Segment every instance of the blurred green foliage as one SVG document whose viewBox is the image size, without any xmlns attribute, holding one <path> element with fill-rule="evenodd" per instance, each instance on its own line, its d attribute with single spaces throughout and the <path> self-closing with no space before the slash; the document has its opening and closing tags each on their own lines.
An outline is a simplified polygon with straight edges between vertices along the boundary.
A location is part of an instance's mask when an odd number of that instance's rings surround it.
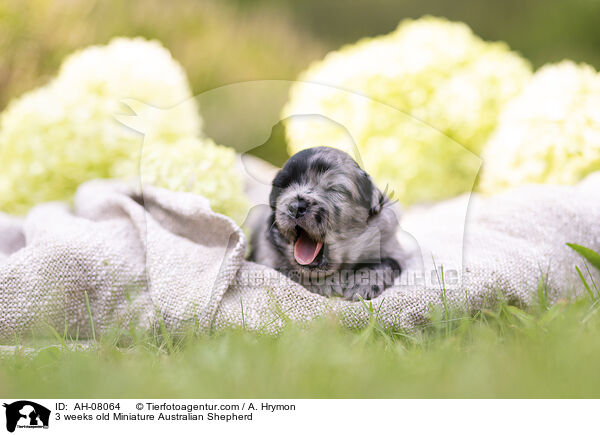
<svg viewBox="0 0 600 435">
<path fill-rule="evenodd" d="M 320 59 L 328 52 L 364 37 L 389 33 L 405 18 L 416 18 L 429 14 L 467 23 L 476 34 L 487 40 L 503 40 L 533 63 L 534 67 L 568 58 L 600 67 L 600 29 L 597 18 L 600 14 L 600 0 L 507 0 L 503 1 L 445 0 L 307 0 L 181 0 L 135 0 L 124 2 L 115 0 L 1 0 L 0 9 L 0 111 L 13 98 L 48 81 L 55 74 L 62 60 L 74 50 L 93 44 L 105 44 L 114 36 L 141 36 L 158 39 L 186 69 L 194 95 L 230 83 L 249 80 L 278 79 L 293 80 L 313 61 Z M 263 157 L 278 165 L 286 158 L 285 146 L 278 141 L 263 148 Z M 280 101 L 265 101 L 265 105 L 278 106 Z"/>
<path fill-rule="evenodd" d="M 330 0 L 326 1 L 314 0 L 295 1 L 291 0 L 260 0 L 258 4 L 279 7 L 284 2 L 298 26 L 305 28 L 329 46 L 336 48 L 343 44 L 354 42 L 362 37 L 379 35 L 393 31 L 403 18 L 418 18 L 424 15 L 441 16 L 453 21 L 462 21 L 469 25 L 477 35 L 487 40 L 503 40 L 531 61 L 536 68 L 548 62 L 557 62 L 566 58 L 579 62 L 586 62 L 600 69 L 600 27 L 597 22 L 600 15 L 600 0 L 504 0 L 500 1 L 490 0 Z M 257 4 L 254 0 L 237 0 L 249 7 Z"/>
<path fill-rule="evenodd" d="M 232 2 L 211 0 L 177 0 L 166 2 L 158 0 L 133 1 L 105 0 L 1 0 L 0 8 L 0 109 L 4 108 L 10 99 L 47 82 L 56 73 L 63 59 L 74 50 L 93 44 L 106 44 L 114 36 L 140 36 L 159 40 L 186 69 L 194 94 L 228 83 L 259 79 L 293 79 L 311 60 L 321 57 L 326 51 L 325 47 L 306 31 L 293 25 L 287 13 L 279 7 L 258 4 L 249 9 Z"/>
<path fill-rule="evenodd" d="M 289 0 L 174 0 L 167 2 L 156 0 L 136 0 L 125 2 L 114 0 L 1 0 L 0 12 L 0 108 L 4 107 L 9 99 L 45 82 L 55 73 L 63 58 L 75 49 L 98 43 L 107 43 L 113 36 L 140 36 L 159 39 L 186 68 L 195 94 L 231 82 L 258 79 L 292 79 L 312 61 L 320 58 L 328 51 L 366 36 L 374 36 L 392 31 L 404 17 L 417 18 L 427 13 L 465 22 L 483 39 L 502 40 L 531 60 L 535 67 L 567 58 L 577 61 L 584 61 L 600 69 L 600 27 L 597 20 L 600 15 L 600 1 L 594 0 L 507 0 L 503 1 L 443 0 L 305 0 L 301 2 Z"/>
<path fill-rule="evenodd" d="M 17 351 L 3 356 L 0 366 L 0 393 L 3 397 L 72 398 L 244 398 L 592 398 L 600 396 L 600 378 L 597 374 L 600 361 L 600 321 L 598 299 L 594 298 L 571 304 L 562 303 L 524 310 L 503 303 L 495 309 L 485 310 L 475 318 L 457 316 L 449 322 L 437 317 L 421 330 L 406 334 L 395 334 L 382 330 L 375 320 L 363 331 L 348 331 L 329 318 L 306 327 L 292 324 L 277 338 L 240 330 L 203 335 L 193 331 L 183 337 L 171 337 L 158 332 L 153 336 L 139 335 L 127 344 L 119 342 L 119 335 L 103 335 L 86 350 L 67 348 L 71 343 L 68 339 L 59 347 L 46 347 L 31 356 Z"/>
</svg>

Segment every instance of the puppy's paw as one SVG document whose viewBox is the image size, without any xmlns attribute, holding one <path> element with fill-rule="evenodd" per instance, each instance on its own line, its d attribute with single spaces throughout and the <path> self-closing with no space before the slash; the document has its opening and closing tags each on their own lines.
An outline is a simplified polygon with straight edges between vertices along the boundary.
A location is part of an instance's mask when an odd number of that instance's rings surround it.
<svg viewBox="0 0 600 435">
<path fill-rule="evenodd" d="M 387 288 L 393 285 L 394 281 L 400 274 L 400 268 L 398 264 L 395 260 L 385 258 L 381 263 L 370 265 L 360 265 L 354 271 L 343 292 L 343 298 L 351 300 L 360 300 L 360 298 L 367 300 L 376 298 Z"/>
<path fill-rule="evenodd" d="M 361 285 L 356 283 L 354 286 L 346 288 L 343 295 L 344 299 L 352 300 L 357 301 L 361 299 L 368 300 L 373 299 L 380 295 L 384 291 L 386 287 L 380 284 L 367 284 Z"/>
</svg>

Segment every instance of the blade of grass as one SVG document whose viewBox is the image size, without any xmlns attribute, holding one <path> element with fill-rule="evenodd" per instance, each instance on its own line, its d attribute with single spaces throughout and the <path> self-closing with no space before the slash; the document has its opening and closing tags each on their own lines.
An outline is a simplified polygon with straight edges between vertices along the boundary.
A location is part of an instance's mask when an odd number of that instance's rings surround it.
<svg viewBox="0 0 600 435">
<path fill-rule="evenodd" d="M 168 331 L 163 318 L 162 313 L 159 313 L 158 319 L 159 321 L 159 325 L 161 333 L 161 338 L 165 340 L 163 341 L 166 343 L 169 355 L 174 353 L 174 349 L 173 342 L 172 338 Z"/>
<path fill-rule="evenodd" d="M 590 288 L 587 282 L 581 272 L 578 266 L 575 266 L 575 268 L 583 284 L 585 289 L 590 297 L 590 298 L 594 299 L 594 297 L 593 293 Z"/>
<path fill-rule="evenodd" d="M 584 267 L 585 265 L 586 270 L 594 288 L 599 297 L 600 297 L 600 291 L 597 286 L 593 277 L 587 265 L 588 264 L 584 262 Z"/>
<path fill-rule="evenodd" d="M 445 326 L 445 331 L 447 337 L 450 332 L 450 327 L 448 310 L 447 299 L 444 276 L 443 265 L 440 266 L 441 278 L 436 265 L 435 260 L 432 255 L 432 258 L 437 277 L 440 282 L 442 293 L 442 297 L 444 312 L 444 318 L 446 319 Z"/>
<path fill-rule="evenodd" d="M 544 276 L 541 276 L 538 282 L 538 286 L 537 291 L 538 301 L 540 309 L 543 311 L 547 310 L 549 305 L 548 303 L 547 290 L 545 281 Z"/>
<path fill-rule="evenodd" d="M 94 324 L 91 309 L 88 295 L 87 291 L 84 291 L 86 305 L 89 317 L 93 341 L 96 342 L 96 337 Z"/>
<path fill-rule="evenodd" d="M 241 297 L 240 298 L 241 311 L 242 321 L 242 329 L 245 330 L 246 330 L 245 318 L 244 311 L 243 301 Z"/>
<path fill-rule="evenodd" d="M 571 243 L 567 243 L 565 244 L 575 251 L 589 262 L 593 266 L 600 271 L 600 254 L 586 247 L 577 244 Z"/>
</svg>

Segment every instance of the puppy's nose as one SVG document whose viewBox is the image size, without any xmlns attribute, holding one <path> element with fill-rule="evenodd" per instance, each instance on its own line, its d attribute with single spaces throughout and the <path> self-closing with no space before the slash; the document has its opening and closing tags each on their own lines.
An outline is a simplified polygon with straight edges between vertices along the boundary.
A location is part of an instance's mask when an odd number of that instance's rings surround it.
<svg viewBox="0 0 600 435">
<path fill-rule="evenodd" d="M 290 215 L 296 218 L 298 218 L 302 216 L 306 213 L 308 209 L 308 205 L 307 201 L 302 198 L 298 198 L 297 200 L 291 202 L 289 206 L 289 211 Z"/>
</svg>

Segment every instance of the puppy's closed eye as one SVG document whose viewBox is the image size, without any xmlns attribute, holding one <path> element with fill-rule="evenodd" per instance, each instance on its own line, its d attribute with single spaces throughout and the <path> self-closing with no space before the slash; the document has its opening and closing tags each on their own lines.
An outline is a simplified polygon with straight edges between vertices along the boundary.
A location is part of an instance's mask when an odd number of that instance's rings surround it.
<svg viewBox="0 0 600 435">
<path fill-rule="evenodd" d="M 340 184 L 336 184 L 328 187 L 327 190 L 329 192 L 341 195 L 347 196 L 351 195 L 351 193 L 347 188 L 345 185 Z"/>
</svg>

